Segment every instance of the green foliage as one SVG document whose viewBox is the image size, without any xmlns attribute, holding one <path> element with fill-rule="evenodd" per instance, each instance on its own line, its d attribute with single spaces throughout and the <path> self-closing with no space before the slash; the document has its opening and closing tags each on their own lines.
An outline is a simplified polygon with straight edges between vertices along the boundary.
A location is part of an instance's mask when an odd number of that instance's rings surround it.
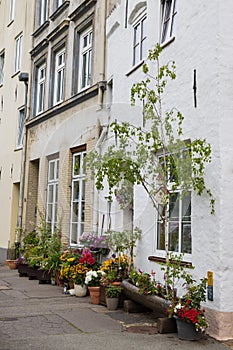
<svg viewBox="0 0 233 350">
<path fill-rule="evenodd" d="M 45 215 L 40 212 L 40 222 L 35 229 L 35 230 L 26 234 L 22 241 L 22 245 L 20 249 L 20 253 L 32 267 L 41 267 L 46 270 L 53 273 L 55 275 L 59 268 L 60 260 L 59 260 L 62 249 L 61 234 L 58 224 L 58 226 L 53 234 L 45 221 Z"/>
<path fill-rule="evenodd" d="M 111 298 L 118 298 L 120 295 L 122 291 L 122 287 L 118 286 L 110 286 L 105 289 L 106 297 Z"/>
<path fill-rule="evenodd" d="M 161 264 L 161 271 L 164 271 L 164 276 L 165 284 L 168 296 L 168 298 L 175 298 L 176 296 L 176 289 L 175 287 L 177 282 L 181 279 L 185 280 L 185 283 L 189 283 L 193 280 L 192 279 L 191 275 L 187 272 L 184 265 L 182 264 L 183 260 L 183 254 L 178 255 L 171 253 L 170 254 L 170 258 L 165 264 Z"/>
<path fill-rule="evenodd" d="M 107 235 L 106 236 L 108 243 L 109 248 L 115 253 L 117 254 L 124 253 L 129 253 L 130 259 L 130 265 L 129 267 L 130 271 L 133 267 L 134 259 L 134 249 L 136 246 L 136 242 L 141 239 L 141 230 L 138 228 L 136 228 L 132 230 L 116 231 L 109 231 Z"/>
<path fill-rule="evenodd" d="M 169 80 L 174 80 L 176 77 L 175 68 L 175 63 L 173 62 L 160 66 L 159 58 L 162 51 L 161 47 L 157 45 L 154 50 L 149 50 L 148 60 L 153 63 L 157 69 L 157 74 L 155 77 L 150 75 L 149 65 L 146 62 L 143 66 L 143 71 L 145 75 L 145 79 L 140 82 L 134 84 L 131 89 L 131 102 L 134 105 L 138 99 L 144 102 L 144 108 L 143 112 L 145 120 L 149 122 L 148 127 L 143 127 L 132 125 L 127 122 L 113 122 L 110 126 L 113 136 L 117 142 L 113 145 L 109 146 L 108 150 L 102 155 L 95 151 L 87 155 L 86 160 L 87 165 L 91 170 L 92 178 L 95 179 L 96 188 L 101 191 L 104 187 L 104 180 L 106 179 L 109 187 L 110 199 L 114 193 L 118 193 L 123 188 L 125 191 L 129 185 L 141 184 L 144 188 L 151 199 L 154 206 L 158 209 L 158 203 L 156 197 L 158 189 L 161 184 L 168 188 L 169 179 L 167 175 L 170 170 L 171 162 L 176 176 L 173 176 L 172 189 L 173 191 L 177 189 L 185 191 L 193 189 L 199 196 L 206 192 L 210 199 L 211 212 L 214 213 L 214 199 L 210 190 L 206 187 L 204 177 L 206 164 L 210 163 L 211 159 L 211 146 L 207 143 L 205 139 L 185 140 L 183 133 L 182 124 L 184 120 L 182 113 L 175 108 L 164 111 L 163 100 L 163 95 Z M 160 181 L 158 185 L 158 177 Z"/>
<path fill-rule="evenodd" d="M 207 164 L 211 162 L 211 145 L 204 139 L 197 138 L 193 140 L 185 139 L 183 128 L 184 115 L 174 107 L 170 109 L 164 107 L 164 100 L 169 97 L 164 96 L 168 82 L 176 78 L 176 65 L 172 61 L 160 66 L 160 56 L 162 49 L 158 44 L 154 49 L 149 51 L 148 59 L 150 63 L 142 65 L 145 77 L 142 81 L 134 84 L 131 89 L 131 101 L 133 106 L 138 100 L 143 102 L 143 114 L 146 125 L 143 127 L 125 122 L 114 121 L 110 126 L 110 136 L 115 140 L 115 144 L 111 144 L 105 153 L 100 154 L 95 150 L 86 156 L 86 165 L 91 171 L 97 190 L 103 190 L 106 180 L 108 185 L 110 200 L 112 196 L 128 189 L 132 192 L 132 186 L 140 184 L 147 193 L 160 217 L 160 221 L 165 223 L 168 219 L 159 212 L 159 204 L 167 205 L 171 192 L 178 191 L 183 195 L 192 189 L 198 195 L 206 194 L 209 198 L 210 210 L 214 214 L 214 200 L 211 190 L 205 185 L 205 169 Z M 150 74 L 150 68 L 153 64 L 157 72 L 155 76 Z M 168 234 L 166 234 L 165 248 L 168 255 Z M 164 191 L 163 197 L 158 196 L 162 187 Z"/>
<path fill-rule="evenodd" d="M 136 269 L 132 270 L 129 277 L 132 284 L 136 286 L 138 288 L 140 296 L 141 295 L 157 295 L 161 297 L 165 297 L 166 293 L 166 289 L 164 287 L 161 283 L 154 280 L 151 280 L 151 276 L 149 273 L 139 270 L 134 270 Z"/>
</svg>

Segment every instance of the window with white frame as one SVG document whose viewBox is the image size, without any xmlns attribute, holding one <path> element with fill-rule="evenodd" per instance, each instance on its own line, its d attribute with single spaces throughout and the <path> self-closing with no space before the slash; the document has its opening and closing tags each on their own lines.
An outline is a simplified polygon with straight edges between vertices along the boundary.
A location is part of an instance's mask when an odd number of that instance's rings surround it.
<svg viewBox="0 0 233 350">
<path fill-rule="evenodd" d="M 71 199 L 71 210 L 70 233 L 70 244 L 73 245 L 78 244 L 79 239 L 84 231 L 85 209 L 85 179 L 86 177 L 84 167 L 84 158 L 87 152 L 81 151 L 74 154 L 73 153 L 72 172 L 72 183 L 71 190 L 72 188 Z"/>
<path fill-rule="evenodd" d="M 176 13 L 177 13 L 176 8 L 176 0 L 162 0 L 161 5 L 161 14 L 162 18 L 161 23 L 161 43 L 163 43 L 167 41 L 174 36 L 174 25 Z"/>
<path fill-rule="evenodd" d="M 59 159 L 57 158 L 55 159 L 49 160 L 48 165 L 48 171 L 47 192 L 46 213 L 46 223 L 49 228 L 50 228 L 52 234 L 53 233 L 54 233 L 56 228 L 57 222 L 57 211 L 58 193 L 59 171 Z"/>
<path fill-rule="evenodd" d="M 3 84 L 4 74 L 5 56 L 5 52 L 4 51 L 0 53 L 0 85 L 2 85 Z"/>
<path fill-rule="evenodd" d="M 48 0 L 39 0 L 38 7 L 38 13 L 37 11 L 38 15 L 37 20 L 38 26 L 40 26 L 47 20 L 48 16 Z"/>
<path fill-rule="evenodd" d="M 65 70 L 65 49 L 62 49 L 62 50 L 56 53 L 55 56 L 55 61 L 54 80 L 53 100 L 54 105 L 58 103 L 63 101 L 64 97 L 64 90 Z"/>
<path fill-rule="evenodd" d="M 9 19 L 11 23 L 14 19 L 15 5 L 15 0 L 10 0 L 10 6 Z"/>
<path fill-rule="evenodd" d="M 17 148 L 22 148 L 23 144 L 24 127 L 25 111 L 25 109 L 23 108 L 18 111 L 18 127 L 17 144 Z"/>
<path fill-rule="evenodd" d="M 142 59 L 146 57 L 146 14 L 139 19 L 133 27 L 133 65 L 135 65 L 141 61 Z"/>
<path fill-rule="evenodd" d="M 15 40 L 15 65 L 14 69 L 15 67 L 15 72 L 18 72 L 20 70 L 21 64 L 22 48 L 22 42 L 23 36 L 21 33 Z"/>
<path fill-rule="evenodd" d="M 183 149 L 177 154 L 167 154 L 164 159 L 164 156 L 159 157 L 159 162 L 161 166 L 161 174 L 162 178 L 166 178 L 166 189 L 163 184 L 162 188 L 165 193 L 169 193 L 167 204 L 159 204 L 157 216 L 157 250 L 165 250 L 165 232 L 167 229 L 168 235 L 168 247 L 169 251 L 187 254 L 192 254 L 191 221 L 191 191 L 187 190 L 183 190 L 177 186 L 178 180 L 178 174 L 176 164 L 185 168 L 190 169 L 190 161 L 187 149 Z M 191 176 L 191 173 L 187 173 L 187 176 Z M 163 219 L 167 216 L 167 220 Z"/>
<path fill-rule="evenodd" d="M 191 192 L 189 191 L 184 195 L 180 192 L 174 192 L 170 194 L 169 199 L 169 203 L 166 205 L 159 205 L 159 209 L 160 215 L 158 215 L 157 226 L 157 250 L 165 250 L 165 222 L 160 220 L 161 217 L 165 217 L 166 213 L 168 217 L 168 247 L 169 251 L 178 252 L 176 253 L 192 254 L 191 222 Z M 167 211 L 167 213 L 164 212 Z"/>
<path fill-rule="evenodd" d="M 36 115 L 43 112 L 44 110 L 44 102 L 45 90 L 46 72 L 46 64 L 43 64 L 37 68 L 36 90 Z"/>
<path fill-rule="evenodd" d="M 82 33 L 81 32 L 80 39 L 80 50 L 79 71 L 79 90 L 85 89 L 91 85 L 92 73 L 92 51 L 93 33 L 92 28 L 89 28 L 89 29 Z"/>
</svg>

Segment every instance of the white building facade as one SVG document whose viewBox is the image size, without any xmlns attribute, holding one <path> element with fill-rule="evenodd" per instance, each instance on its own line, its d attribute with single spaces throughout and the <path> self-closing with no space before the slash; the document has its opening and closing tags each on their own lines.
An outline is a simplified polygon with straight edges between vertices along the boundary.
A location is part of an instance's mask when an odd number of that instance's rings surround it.
<svg viewBox="0 0 233 350">
<path fill-rule="evenodd" d="M 175 60 L 177 77 L 175 81 L 169 84 L 165 99 L 167 108 L 177 107 L 184 114 L 184 134 L 186 139 L 205 138 L 212 146 L 212 162 L 206 167 L 206 183 L 211 189 L 216 201 L 215 214 L 211 215 L 207 196 L 197 196 L 192 192 L 190 206 L 188 231 L 191 236 L 189 246 L 182 250 L 182 244 L 175 250 L 180 253 L 185 253 L 184 260 L 195 266 L 194 275 L 198 278 L 206 276 L 208 272 L 213 273 L 213 301 L 207 299 L 206 306 L 209 322 L 209 334 L 219 339 L 233 338 L 233 305 L 232 301 L 233 285 L 232 275 L 233 261 L 232 255 L 233 239 L 231 224 L 231 215 L 233 211 L 230 182 L 232 178 L 233 150 L 231 138 L 233 103 L 231 96 L 232 79 L 231 74 L 233 65 L 231 58 L 231 23 L 228 17 L 233 3 L 214 1 L 209 2 L 177 0 L 165 1 L 144 1 L 128 0 L 115 3 L 115 7 L 107 19 L 106 33 L 107 37 L 107 80 L 112 82 L 112 95 L 111 120 L 128 121 L 142 126 L 143 120 L 142 112 L 135 107 L 130 107 L 130 89 L 133 83 L 138 82 L 143 78 L 142 65 L 147 55 L 147 50 L 160 43 L 163 48 L 161 63 Z M 142 239 L 138 245 L 135 262 L 137 267 L 148 272 L 155 270 L 159 278 L 161 278 L 159 262 L 165 257 L 165 253 L 159 245 L 156 212 L 142 188 L 135 188 L 133 225 L 142 228 Z"/>
</svg>

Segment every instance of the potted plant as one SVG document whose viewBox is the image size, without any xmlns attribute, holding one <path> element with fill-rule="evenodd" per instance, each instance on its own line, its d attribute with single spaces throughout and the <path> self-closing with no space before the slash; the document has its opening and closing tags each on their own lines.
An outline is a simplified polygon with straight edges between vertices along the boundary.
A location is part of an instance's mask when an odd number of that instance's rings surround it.
<svg viewBox="0 0 233 350">
<path fill-rule="evenodd" d="M 81 297 L 86 296 L 87 291 L 87 287 L 85 283 L 85 280 L 86 274 L 88 271 L 88 267 L 86 267 L 83 263 L 79 263 L 79 264 L 73 266 L 73 272 L 72 277 L 74 284 L 74 293 L 77 297 Z"/>
<path fill-rule="evenodd" d="M 168 317 L 170 318 L 174 317 L 176 319 L 178 334 L 178 338 L 186 340 L 199 340 L 202 336 L 208 326 L 207 320 L 205 314 L 205 310 L 201 306 L 201 302 L 204 302 L 206 299 L 206 287 L 207 279 L 203 277 L 197 285 L 191 276 L 186 286 L 187 290 L 186 294 L 182 297 L 173 300 L 172 304 L 168 307 Z"/>
<path fill-rule="evenodd" d="M 85 283 L 88 287 L 89 293 L 90 291 L 91 300 L 92 304 L 99 304 L 100 302 L 100 286 L 101 278 L 103 277 L 104 273 L 104 272 L 100 270 L 94 271 L 96 270 L 91 270 L 86 273 L 85 282 Z"/>
<path fill-rule="evenodd" d="M 116 310 L 118 306 L 119 300 L 120 294 L 121 296 L 122 289 L 120 286 L 116 286 L 112 285 L 113 286 L 109 286 L 105 289 L 106 297 L 106 302 L 108 310 Z"/>
</svg>

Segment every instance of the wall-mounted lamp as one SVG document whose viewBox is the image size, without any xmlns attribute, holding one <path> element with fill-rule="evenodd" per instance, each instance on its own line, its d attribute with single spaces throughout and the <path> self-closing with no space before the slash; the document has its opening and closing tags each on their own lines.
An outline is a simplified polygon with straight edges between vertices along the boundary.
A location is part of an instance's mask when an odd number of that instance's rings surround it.
<svg viewBox="0 0 233 350">
<path fill-rule="evenodd" d="M 19 81 L 28 82 L 29 78 L 29 74 L 24 72 L 21 72 L 18 77 Z"/>
</svg>

